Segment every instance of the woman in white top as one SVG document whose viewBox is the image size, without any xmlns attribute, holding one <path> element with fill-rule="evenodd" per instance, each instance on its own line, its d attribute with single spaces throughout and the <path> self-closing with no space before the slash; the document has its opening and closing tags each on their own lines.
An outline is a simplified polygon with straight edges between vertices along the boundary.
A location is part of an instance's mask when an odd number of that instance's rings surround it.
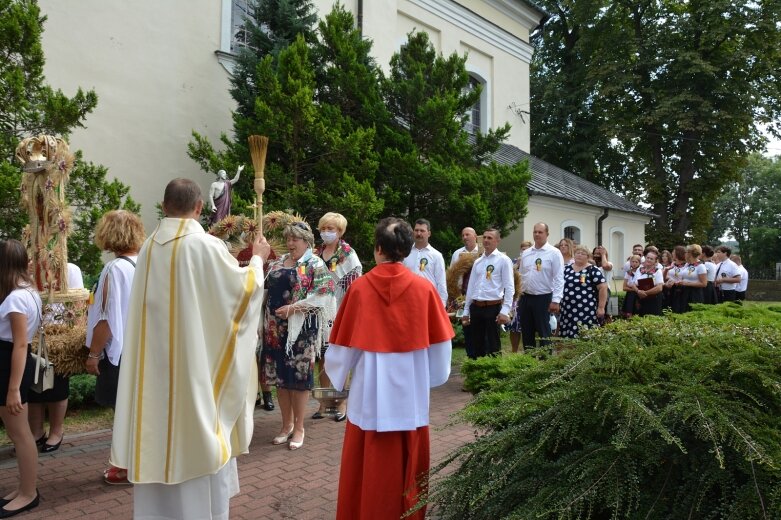
<svg viewBox="0 0 781 520">
<path fill-rule="evenodd" d="M 711 246 L 707 245 L 702 246 L 702 260 L 706 269 L 706 279 L 707 283 L 704 292 L 704 303 L 709 304 L 717 304 L 718 300 L 714 284 L 717 268 L 716 264 L 713 261 L 714 250 Z"/>
<path fill-rule="evenodd" d="M 31 392 L 29 396 L 28 411 L 28 421 L 37 445 L 42 453 L 48 453 L 58 450 L 62 442 L 70 388 L 70 377 L 56 373 L 55 367 L 54 383 L 52 388 L 41 393 Z M 44 326 L 53 323 L 63 323 L 62 315 L 68 311 L 63 303 L 48 304 L 43 316 Z M 73 289 L 83 289 L 84 287 L 81 269 L 74 264 L 68 262 L 67 269 L 68 288 Z M 44 429 L 47 413 L 49 422 L 49 430 L 48 435 Z M 83 302 L 78 302 L 73 305 L 83 305 Z"/>
<path fill-rule="evenodd" d="M 0 415 L 8 436 L 14 445 L 19 471 L 19 483 L 17 488 L 0 499 L 1 515 L 5 517 L 36 507 L 40 501 L 36 487 L 38 458 L 35 440 L 28 424 L 28 411 L 27 402 L 28 390 L 33 382 L 34 363 L 30 355 L 30 343 L 40 325 L 42 304 L 27 271 L 28 257 L 24 246 L 17 240 L 0 241 Z"/>
<path fill-rule="evenodd" d="M 636 293 L 639 300 L 639 308 L 638 313 L 640 316 L 651 315 L 662 315 L 661 300 L 664 283 L 662 272 L 658 264 L 657 253 L 654 251 L 647 251 L 645 255 L 645 260 L 643 266 L 636 271 L 631 284 L 636 288 Z"/>
<path fill-rule="evenodd" d="M 686 247 L 685 252 L 686 263 L 682 271 L 678 274 L 676 284 L 683 290 L 682 304 L 680 308 L 673 308 L 673 312 L 687 312 L 691 310 L 690 303 L 704 303 L 704 290 L 707 285 L 707 273 L 705 265 L 699 261 L 702 251 L 701 247 L 697 244 L 692 244 Z M 670 278 L 669 282 L 674 278 Z"/>
<path fill-rule="evenodd" d="M 95 399 L 98 404 L 109 407 L 115 407 L 125 326 L 130 298 L 130 292 L 135 272 L 135 265 L 139 250 L 145 239 L 143 224 L 137 214 L 124 210 L 114 210 L 106 213 L 99 221 L 95 230 L 95 243 L 100 249 L 114 254 L 115 258 L 105 265 L 101 273 L 88 310 L 87 333 L 86 341 L 89 352 L 86 364 L 87 371 L 97 376 L 95 392 Z M 126 470 L 111 466 L 104 473 L 104 480 L 111 484 L 127 484 Z"/>
</svg>

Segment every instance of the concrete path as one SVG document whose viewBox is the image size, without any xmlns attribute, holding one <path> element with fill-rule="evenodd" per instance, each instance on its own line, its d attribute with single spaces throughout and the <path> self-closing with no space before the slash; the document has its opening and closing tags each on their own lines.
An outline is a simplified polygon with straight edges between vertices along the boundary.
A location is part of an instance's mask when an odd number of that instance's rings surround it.
<svg viewBox="0 0 781 520">
<path fill-rule="evenodd" d="M 333 519 L 335 515 L 342 442 L 345 424 L 328 419 L 306 421 L 306 435 L 304 448 L 291 452 L 284 446 L 272 446 L 270 441 L 280 428 L 279 410 L 268 412 L 257 409 L 254 435 L 249 454 L 239 457 L 238 464 L 241 493 L 231 500 L 231 520 L 282 519 L 309 520 Z M 109 430 L 66 437 L 60 450 L 50 455 L 41 455 L 39 461 L 39 489 L 42 499 L 41 505 L 29 513 L 22 514 L 17 518 L 71 520 L 106 519 L 119 520 L 132 518 L 132 486 L 110 486 L 102 481 L 102 472 L 107 465 L 111 435 Z M 432 391 L 431 416 L 431 459 L 433 465 L 454 449 L 474 438 L 474 430 L 465 423 L 448 426 L 452 414 L 463 408 L 472 395 L 461 391 L 462 378 L 455 372 L 446 384 Z M 10 447 L 0 448 L 0 493 L 5 494 L 16 485 L 17 473 Z M 310 415 L 318 408 L 315 400 L 310 401 Z"/>
</svg>

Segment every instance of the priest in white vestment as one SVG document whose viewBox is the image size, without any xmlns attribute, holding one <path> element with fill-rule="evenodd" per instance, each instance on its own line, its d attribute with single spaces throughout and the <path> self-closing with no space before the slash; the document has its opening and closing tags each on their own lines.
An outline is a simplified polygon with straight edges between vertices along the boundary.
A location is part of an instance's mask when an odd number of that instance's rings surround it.
<svg viewBox="0 0 781 520">
<path fill-rule="evenodd" d="M 253 429 L 253 412 L 257 389 L 257 371 L 254 361 L 263 285 L 263 263 L 271 249 L 262 236 L 253 245 L 253 256 L 248 267 L 241 268 L 220 239 L 206 234 L 198 221 L 203 205 L 200 187 L 190 179 L 175 179 L 167 185 L 162 206 L 165 216 L 140 250 L 132 291 L 122 357 L 110 462 L 127 470 L 128 480 L 134 484 L 134 519 L 229 519 L 229 498 L 239 492 L 235 456 L 247 452 Z"/>
</svg>

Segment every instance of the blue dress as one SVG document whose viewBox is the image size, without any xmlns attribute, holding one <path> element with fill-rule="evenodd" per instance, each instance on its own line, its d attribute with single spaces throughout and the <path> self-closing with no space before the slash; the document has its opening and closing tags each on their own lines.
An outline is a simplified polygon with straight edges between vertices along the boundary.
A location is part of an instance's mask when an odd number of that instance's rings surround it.
<svg viewBox="0 0 781 520">
<path fill-rule="evenodd" d="M 578 337 L 580 330 L 584 328 L 592 328 L 598 326 L 596 313 L 598 304 L 598 285 L 606 282 L 605 278 L 600 269 L 592 265 L 586 266 L 580 272 L 575 271 L 572 263 L 564 268 L 564 285 L 563 298 L 560 305 L 560 315 L 559 332 L 560 336 L 574 338 Z"/>
<path fill-rule="evenodd" d="M 279 263 L 279 267 L 273 265 L 267 279 L 268 299 L 265 310 L 262 357 L 261 363 L 265 382 L 286 390 L 311 390 L 314 385 L 315 344 L 317 337 L 316 320 L 306 320 L 289 356 L 286 351 L 288 331 L 288 320 L 277 317 L 274 313 L 279 308 L 292 302 L 293 288 L 298 280 L 295 267 L 286 268 Z"/>
</svg>

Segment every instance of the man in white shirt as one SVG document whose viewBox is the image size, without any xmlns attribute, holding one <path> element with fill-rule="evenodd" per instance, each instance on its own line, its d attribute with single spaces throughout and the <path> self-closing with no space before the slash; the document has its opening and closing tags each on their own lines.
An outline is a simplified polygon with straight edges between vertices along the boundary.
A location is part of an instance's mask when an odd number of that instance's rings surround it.
<svg viewBox="0 0 781 520">
<path fill-rule="evenodd" d="M 442 301 L 444 307 L 447 303 L 447 288 L 444 259 L 441 253 L 428 244 L 431 233 L 431 226 L 429 221 L 423 218 L 416 220 L 413 231 L 414 235 L 414 245 L 410 253 L 404 260 L 404 265 L 411 271 L 417 275 L 427 279 L 433 284 Z"/>
<path fill-rule="evenodd" d="M 722 245 L 717 247 L 715 250 L 714 258 L 718 263 L 714 284 L 718 290 L 719 298 L 719 303 L 736 300 L 736 295 L 738 285 L 741 279 L 741 275 L 736 264 L 730 258 L 731 252 L 731 248 Z"/>
<path fill-rule="evenodd" d="M 742 264 L 742 260 L 740 255 L 735 254 L 731 256 L 731 260 L 738 266 L 738 270 L 740 275 L 740 281 L 737 285 L 736 290 L 736 301 L 741 302 L 745 300 L 747 290 L 748 280 L 749 276 L 747 271 Z"/>
<path fill-rule="evenodd" d="M 563 295 L 564 277 L 563 279 L 564 262 L 561 252 L 547 242 L 549 231 L 547 223 L 539 222 L 533 226 L 534 245 L 523 252 L 521 259 L 521 271 L 522 293 L 518 306 L 524 349 L 536 347 L 534 335 L 538 334 L 543 340 L 551 336 L 550 313 L 559 314 L 559 304 Z M 549 341 L 541 341 L 540 346 L 547 345 Z"/>
<path fill-rule="evenodd" d="M 499 326 L 506 324 L 510 321 L 509 315 L 515 290 L 512 262 L 510 258 L 497 250 L 501 237 L 497 229 L 486 229 L 483 234 L 484 253 L 475 261 L 469 279 L 462 324 L 472 328 L 472 344 L 475 358 L 500 352 Z"/>
<path fill-rule="evenodd" d="M 464 246 L 458 249 L 453 253 L 450 265 L 453 265 L 459 258 L 462 253 L 469 253 L 477 255 L 479 252 L 476 233 L 474 229 L 470 227 L 465 227 L 462 231 L 461 236 Z"/>
</svg>

